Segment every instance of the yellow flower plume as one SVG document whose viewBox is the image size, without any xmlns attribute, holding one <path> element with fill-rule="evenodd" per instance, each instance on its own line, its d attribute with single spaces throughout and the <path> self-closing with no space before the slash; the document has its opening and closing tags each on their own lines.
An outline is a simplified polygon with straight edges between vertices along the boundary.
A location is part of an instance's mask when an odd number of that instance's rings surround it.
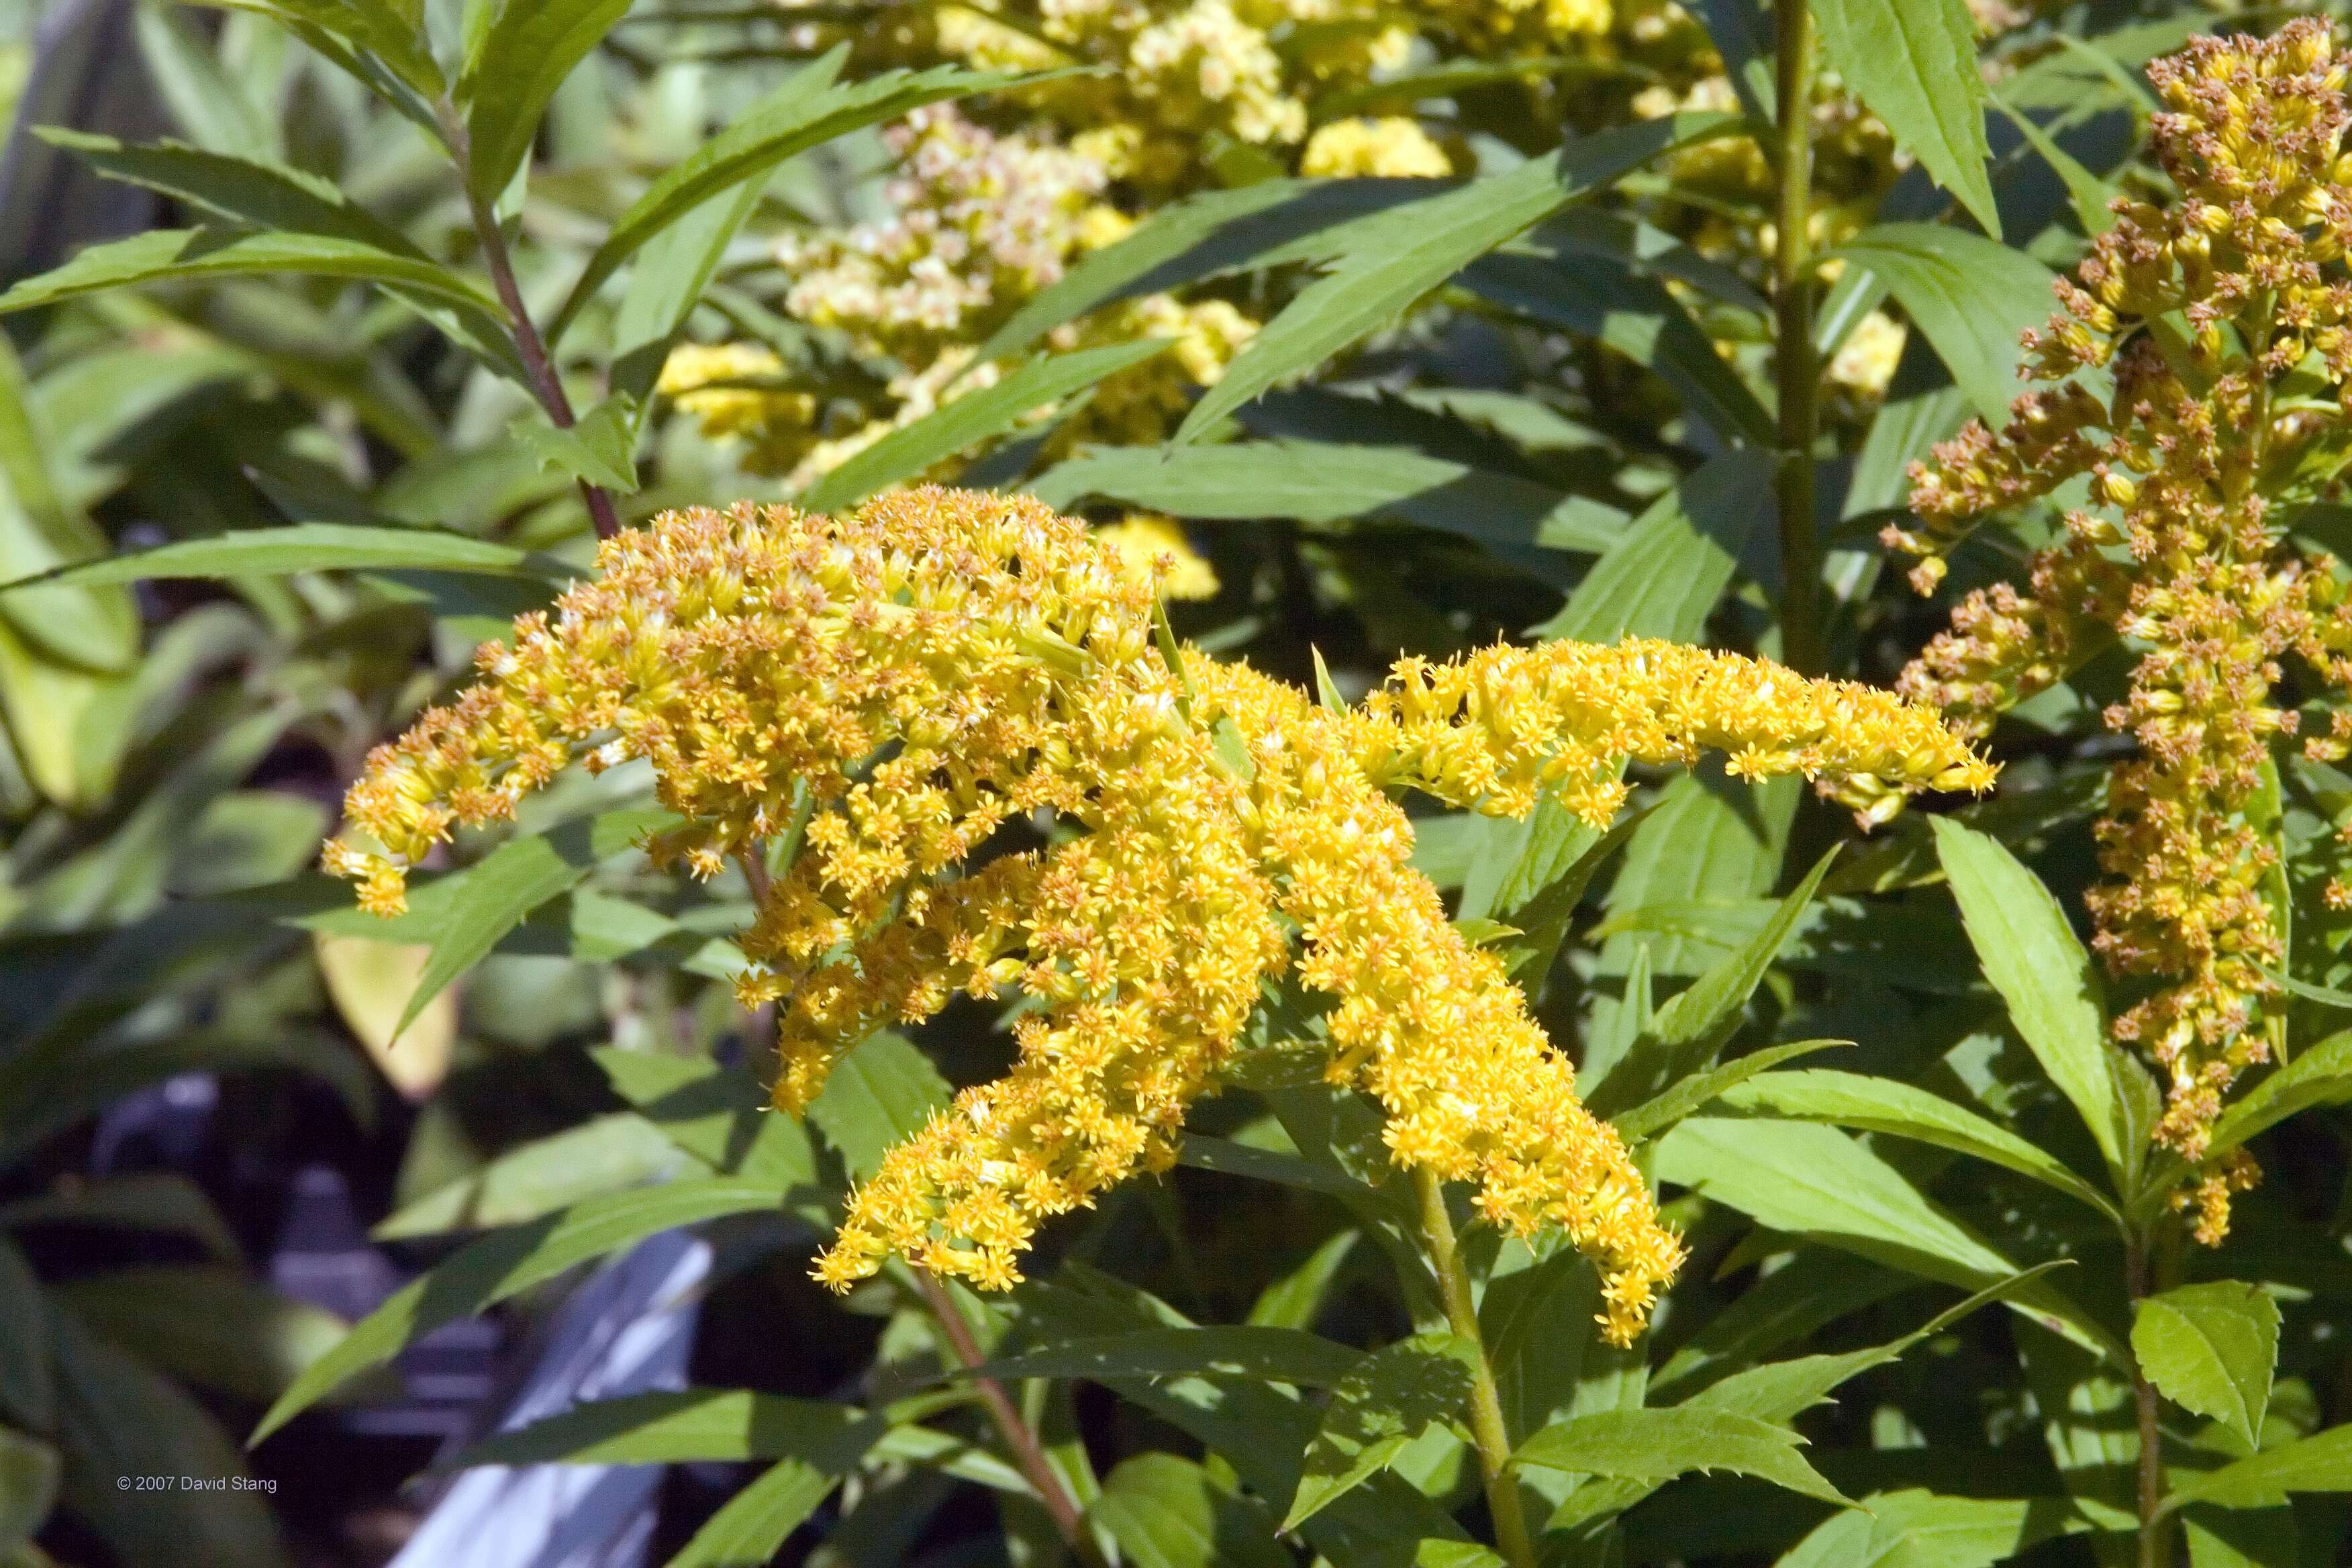
<svg viewBox="0 0 2352 1568">
<path fill-rule="evenodd" d="M 808 814 L 798 853 L 761 899 L 740 996 L 780 1006 L 779 1106 L 803 1110 L 839 1053 L 882 1023 L 920 1021 L 962 992 L 1027 996 L 1010 1073 L 966 1090 L 856 1190 L 818 1277 L 843 1289 L 892 1254 L 987 1289 L 1009 1287 L 1037 1226 L 1135 1172 L 1171 1165 L 1189 1105 L 1213 1087 L 1266 984 L 1286 972 L 1329 998 L 1328 1079 L 1376 1099 L 1396 1163 L 1474 1184 L 1483 1215 L 1519 1234 L 1557 1225 L 1601 1268 L 1607 1337 L 1628 1343 L 1683 1256 L 1616 1133 L 1580 1105 L 1570 1065 L 1546 1037 L 1496 957 L 1467 945 L 1410 858 L 1413 830 L 1390 792 L 1411 787 L 1489 814 L 1522 814 L 1549 788 L 1595 823 L 1618 810 L 1622 761 L 1678 762 L 1717 748 L 1746 776 L 1799 771 L 1873 821 L 1924 789 L 1984 788 L 1991 769 L 1926 710 L 1854 684 L 1807 681 L 1768 663 L 1656 642 L 1493 649 L 1443 666 L 1409 661 L 1359 710 L 1330 710 L 1243 666 L 1187 650 L 1172 668 L 1154 641 L 1154 582 L 1076 523 L 1026 500 L 927 489 L 879 497 L 845 521 L 751 507 L 673 513 L 603 546 L 600 574 L 483 653 L 484 680 L 371 757 L 327 864 L 361 880 L 367 907 L 397 910 L 405 869 L 458 823 L 495 819 L 576 755 L 596 767 L 643 755 L 684 826 L 648 847 L 708 876 Z M 1000 828 L 1043 810 L 1081 831 L 1047 850 L 999 851 Z"/>
</svg>

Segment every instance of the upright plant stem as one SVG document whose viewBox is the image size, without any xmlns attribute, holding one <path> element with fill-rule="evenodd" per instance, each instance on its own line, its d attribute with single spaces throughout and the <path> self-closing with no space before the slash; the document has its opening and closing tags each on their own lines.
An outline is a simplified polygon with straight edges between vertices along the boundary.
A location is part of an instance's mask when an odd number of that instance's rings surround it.
<svg viewBox="0 0 2352 1568">
<path fill-rule="evenodd" d="M 971 1380 L 1017 1467 L 1033 1486 L 1056 1529 L 1079 1562 L 1090 1568 L 1102 1568 L 1103 1559 L 1085 1524 L 1083 1513 L 1060 1475 L 1054 1469 L 1036 1434 L 997 1379 L 982 1376 Z M 926 1302 L 958 1360 L 968 1369 L 981 1367 L 986 1358 L 950 1295 L 934 1276 L 919 1267 L 910 1270 Z"/>
<path fill-rule="evenodd" d="M 472 177 L 470 140 L 463 118 L 446 102 L 440 106 L 443 134 L 456 162 L 484 263 L 507 315 L 530 388 L 551 422 L 559 428 L 570 429 L 576 417 L 521 294 L 501 229 L 489 205 L 475 193 Z M 615 538 L 621 528 L 612 500 L 602 488 L 580 478 L 576 482 L 599 540 Z"/>
<path fill-rule="evenodd" d="M 1496 1382 L 1481 1335 L 1467 1272 L 1460 1256 L 1457 1237 L 1446 1205 L 1441 1179 L 1426 1168 L 1417 1168 L 1413 1174 L 1419 1198 L 1424 1243 L 1441 1289 L 1444 1309 L 1454 1333 L 1469 1343 L 1476 1352 L 1470 1406 L 1471 1425 L 1499 1549 L 1512 1568 L 1535 1568 L 1537 1559 L 1515 1478 L 1508 1468 L 1513 1445 L 1503 1415 Z"/>
<path fill-rule="evenodd" d="M 1819 370 L 1813 338 L 1812 259 L 1810 249 L 1811 158 L 1811 132 L 1814 37 L 1809 0 L 1776 0 L 1777 53 L 1777 237 L 1773 260 L 1779 449 L 1776 493 L 1780 543 L 1782 657 L 1799 673 L 1817 676 L 1826 672 L 1820 587 L 1822 563 L 1814 522 L 1813 442 L 1816 431 Z"/>
<path fill-rule="evenodd" d="M 2137 1472 L 2139 1568 L 2167 1568 L 2165 1547 L 2168 1529 L 2159 1511 L 2164 1500 L 2165 1481 L 2161 1455 L 2158 1391 L 2137 1365 L 2133 1366 L 2132 1376 L 2139 1447 Z M 2126 1231 L 2126 1281 L 2128 1297 L 2135 1304 L 2151 1292 L 2151 1273 L 2147 1232 L 2135 1226 Z"/>
</svg>

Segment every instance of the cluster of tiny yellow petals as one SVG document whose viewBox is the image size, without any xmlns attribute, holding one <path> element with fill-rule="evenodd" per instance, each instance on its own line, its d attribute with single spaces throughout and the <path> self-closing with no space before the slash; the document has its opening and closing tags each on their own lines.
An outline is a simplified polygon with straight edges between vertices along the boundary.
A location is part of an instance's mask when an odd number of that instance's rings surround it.
<svg viewBox="0 0 2352 1568">
<path fill-rule="evenodd" d="M 1147 582 L 1156 581 L 1161 597 L 1181 602 L 1213 599 L 1222 587 L 1213 565 L 1192 547 L 1181 526 L 1171 518 L 1150 512 L 1130 512 L 1116 522 L 1098 525 L 1093 530 L 1096 540 L 1111 547 L 1127 571 Z"/>
<path fill-rule="evenodd" d="M 2339 692 L 2352 682 L 2352 622 L 2332 560 L 2300 550 L 2280 523 L 2286 508 L 2327 493 L 2352 454 L 2352 291 L 2340 265 L 2352 227 L 2352 170 L 2340 162 L 2346 73 L 2325 23 L 2305 19 L 2271 37 L 2200 38 L 2148 70 L 2167 110 L 2155 120 L 2155 151 L 2179 195 L 2162 207 L 2117 200 L 2117 221 L 2058 291 L 2063 309 L 2042 331 L 2026 334 L 2026 374 L 2043 384 L 2019 398 L 2003 430 L 1973 424 L 1913 471 L 1916 527 L 1889 529 L 1886 542 L 1922 559 L 1913 581 L 1925 593 L 1941 579 L 1944 558 L 1979 521 L 2087 476 L 2091 501 L 2032 563 L 2030 593 L 2004 584 L 1970 595 L 1900 684 L 1973 733 L 2120 637 L 2138 655 L 2127 692 L 2105 721 L 2137 742 L 2137 755 L 2116 768 L 2096 834 L 2108 882 L 2089 896 L 2101 952 L 2116 973 L 2157 977 L 2160 988 L 2116 1019 L 2117 1037 L 2140 1042 L 2167 1071 L 2169 1100 L 2156 1139 L 2197 1162 L 2233 1079 L 2270 1049 L 2264 1013 L 2285 952 L 2268 892 L 2277 850 L 2247 813 L 2298 716 L 2275 695 L 2289 654 Z M 2252 1180 L 2251 1163 L 2236 1160 L 2200 1183 L 2200 1236 L 2226 1230 L 2228 1192 Z M 2304 742 L 2312 757 L 2335 761 L 2347 750 L 2342 722 Z M 2083 372 L 2112 371 L 2110 396 L 2086 389 Z"/>
<path fill-rule="evenodd" d="M 1414 121 L 1401 115 L 1376 118 L 1353 118 L 1333 121 L 1314 132 L 1301 157 L 1301 174 L 1310 177 L 1443 177 L 1454 173 L 1447 153 Z"/>
<path fill-rule="evenodd" d="M 1519 1233 L 1558 1226 L 1600 1267 L 1607 1336 L 1629 1342 L 1683 1256 L 1616 1133 L 1578 1102 L 1573 1075 L 1495 958 L 1467 944 L 1410 859 L 1413 834 L 1391 791 L 1415 786 L 1488 813 L 1522 813 L 1551 784 L 1595 820 L 1615 810 L 1612 760 L 1679 761 L 1715 746 L 1750 777 L 1801 770 L 1874 820 L 1919 790 L 1981 787 L 1990 772 L 1963 742 L 1885 692 L 1803 679 L 1757 661 L 1658 643 L 1494 649 L 1446 666 L 1407 665 L 1360 710 L 1324 710 L 1296 689 L 1190 649 L 1172 666 L 1155 640 L 1155 581 L 1085 528 L 1027 500 L 922 488 L 877 498 L 842 521 L 775 508 L 675 512 L 604 545 L 597 574 L 483 655 L 483 680 L 371 757 L 328 863 L 388 910 L 407 868 L 459 823 L 496 818 L 577 756 L 594 767 L 644 756 L 681 826 L 648 847 L 706 874 L 799 830 L 790 865 L 758 886 L 740 998 L 778 1008 L 781 1108 L 805 1110 L 838 1054 L 878 1026 L 931 1017 L 956 994 L 1021 997 L 1013 1069 L 957 1099 L 855 1192 L 817 1277 L 843 1289 L 892 1255 L 992 1289 L 1011 1285 L 1038 1226 L 1135 1172 L 1171 1165 L 1189 1106 L 1214 1087 L 1266 984 L 1287 972 L 1330 998 L 1328 1077 L 1378 1100 L 1396 1162 L 1475 1184 L 1482 1213 Z M 1043 813 L 1073 830 L 1035 849 L 1007 842 Z"/>
</svg>

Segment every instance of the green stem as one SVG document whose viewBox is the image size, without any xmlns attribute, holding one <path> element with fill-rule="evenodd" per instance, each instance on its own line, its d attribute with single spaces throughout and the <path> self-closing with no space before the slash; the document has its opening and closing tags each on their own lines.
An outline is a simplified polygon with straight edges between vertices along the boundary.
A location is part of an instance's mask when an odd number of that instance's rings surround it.
<svg viewBox="0 0 2352 1568">
<path fill-rule="evenodd" d="M 1808 0 L 1777 0 L 1777 238 L 1773 261 L 1779 454 L 1776 490 L 1782 581 L 1782 657 L 1799 673 L 1818 676 L 1827 669 L 1820 598 L 1822 563 L 1814 522 L 1813 442 L 1816 431 L 1819 370 L 1813 338 L 1813 297 L 1809 232 L 1811 170 L 1811 125 L 1814 38 Z"/>
<path fill-rule="evenodd" d="M 1503 1415 L 1497 1384 L 1481 1336 L 1468 1274 L 1463 1261 L 1440 1177 L 1427 1168 L 1415 1168 L 1413 1177 L 1419 1197 L 1423 1237 L 1453 1332 L 1474 1347 L 1475 1361 L 1470 1405 L 1471 1426 L 1499 1549 L 1512 1568 L 1535 1568 L 1537 1559 L 1515 1477 L 1509 1468 L 1513 1445 Z"/>
<path fill-rule="evenodd" d="M 533 393 L 550 420 L 558 428 L 570 429 L 576 417 L 541 337 L 522 298 L 504 236 L 488 204 L 474 192 L 469 133 L 463 119 L 446 100 L 439 107 L 444 139 L 457 164 L 483 262 L 507 315 L 518 352 Z M 580 478 L 576 483 L 598 539 L 612 540 L 621 529 L 612 500 L 602 488 Z"/>
<path fill-rule="evenodd" d="M 2165 1490 L 2157 1390 L 2137 1365 L 2133 1365 L 2132 1377 L 2139 1449 L 2137 1469 L 2139 1568 L 2165 1568 L 2168 1525 L 2162 1510 Z M 2128 1298 L 2135 1303 L 2150 1294 L 2151 1270 L 2147 1230 L 2134 1226 L 2126 1231 L 2126 1282 Z"/>
</svg>

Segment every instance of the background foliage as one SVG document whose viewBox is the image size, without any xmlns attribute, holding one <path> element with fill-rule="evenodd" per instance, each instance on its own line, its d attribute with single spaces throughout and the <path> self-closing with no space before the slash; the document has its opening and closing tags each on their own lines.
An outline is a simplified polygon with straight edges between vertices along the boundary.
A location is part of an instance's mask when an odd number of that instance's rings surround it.
<svg viewBox="0 0 2352 1568">
<path fill-rule="evenodd" d="M 464 837 L 388 925 L 311 868 L 362 758 L 467 675 L 475 646 L 591 567 L 595 531 L 691 502 L 796 497 L 828 509 L 919 476 L 1023 489 L 1187 556 L 1176 630 L 1306 686 L 1356 696 L 1394 658 L 1525 637 L 1697 640 L 1885 684 L 1943 622 L 1875 543 L 1928 444 L 2009 403 L 2018 345 L 2121 191 L 2157 195 L 2145 64 L 2200 32 L 2285 17 L 2172 4 L 1816 0 L 1819 107 L 1789 116 L 1788 20 L 1743 3 L 1267 14 L 1264 102 L 1143 91 L 1128 36 L 1000 7 L 765 8 L 582 0 L 260 0 L 219 10 L 91 2 L 0 8 L 0 98 L 16 122 L 0 185 L 0 581 L 47 575 L 0 598 L 0 1547 L 24 1563 L 380 1562 L 434 1495 L 427 1465 L 626 1460 L 675 1467 L 650 1504 L 655 1561 L 719 1563 L 1486 1563 L 1503 1560 L 1465 1410 L 1467 1351 L 1369 1105 L 1284 1069 L 1297 1012 L 1268 1005 L 1240 1086 L 1202 1110 L 1178 1170 L 1064 1222 L 1019 1292 L 987 1300 L 895 1272 L 836 1302 L 805 1277 L 848 1184 L 1010 1048 L 991 1008 L 861 1045 L 803 1125 L 761 1112 L 766 1032 L 732 1003 L 747 886 L 655 877 L 633 847 L 655 815 L 641 770 L 566 779 L 501 835 Z M 2164 1201 L 2184 1173 L 2146 1152 L 2153 1084 L 2114 1047 L 2083 907 L 2126 664 L 2107 658 L 2003 720 L 2000 794 L 1864 840 L 1786 780 L 1750 790 L 1712 771 L 1641 778 L 1634 816 L 1603 837 L 1548 805 L 1526 823 L 1430 816 L 1416 857 L 1478 941 L 1501 944 L 1593 1102 L 1635 1141 L 1694 1256 L 1645 1341 L 1618 1352 L 1592 1333 L 1593 1276 L 1573 1250 L 1464 1228 L 1460 1256 L 1545 1563 L 2340 1563 L 2352 1549 L 2352 1232 L 2346 923 L 2320 900 L 2344 775 L 2290 765 L 2272 806 L 2294 918 L 2284 1066 L 2242 1090 L 2221 1131 L 2268 1169 L 2219 1249 L 2191 1247 Z M 489 1314 L 515 1376 L 587 1266 L 680 1226 L 713 1244 L 686 1387 L 586 1403 L 514 1432 L 412 1419 L 447 1328 Z M 2032 506 L 1958 552 L 1956 587 L 2010 576 L 2057 515 Z M 275 1492 L 122 1492 L 137 1474 L 268 1478 Z"/>
</svg>

